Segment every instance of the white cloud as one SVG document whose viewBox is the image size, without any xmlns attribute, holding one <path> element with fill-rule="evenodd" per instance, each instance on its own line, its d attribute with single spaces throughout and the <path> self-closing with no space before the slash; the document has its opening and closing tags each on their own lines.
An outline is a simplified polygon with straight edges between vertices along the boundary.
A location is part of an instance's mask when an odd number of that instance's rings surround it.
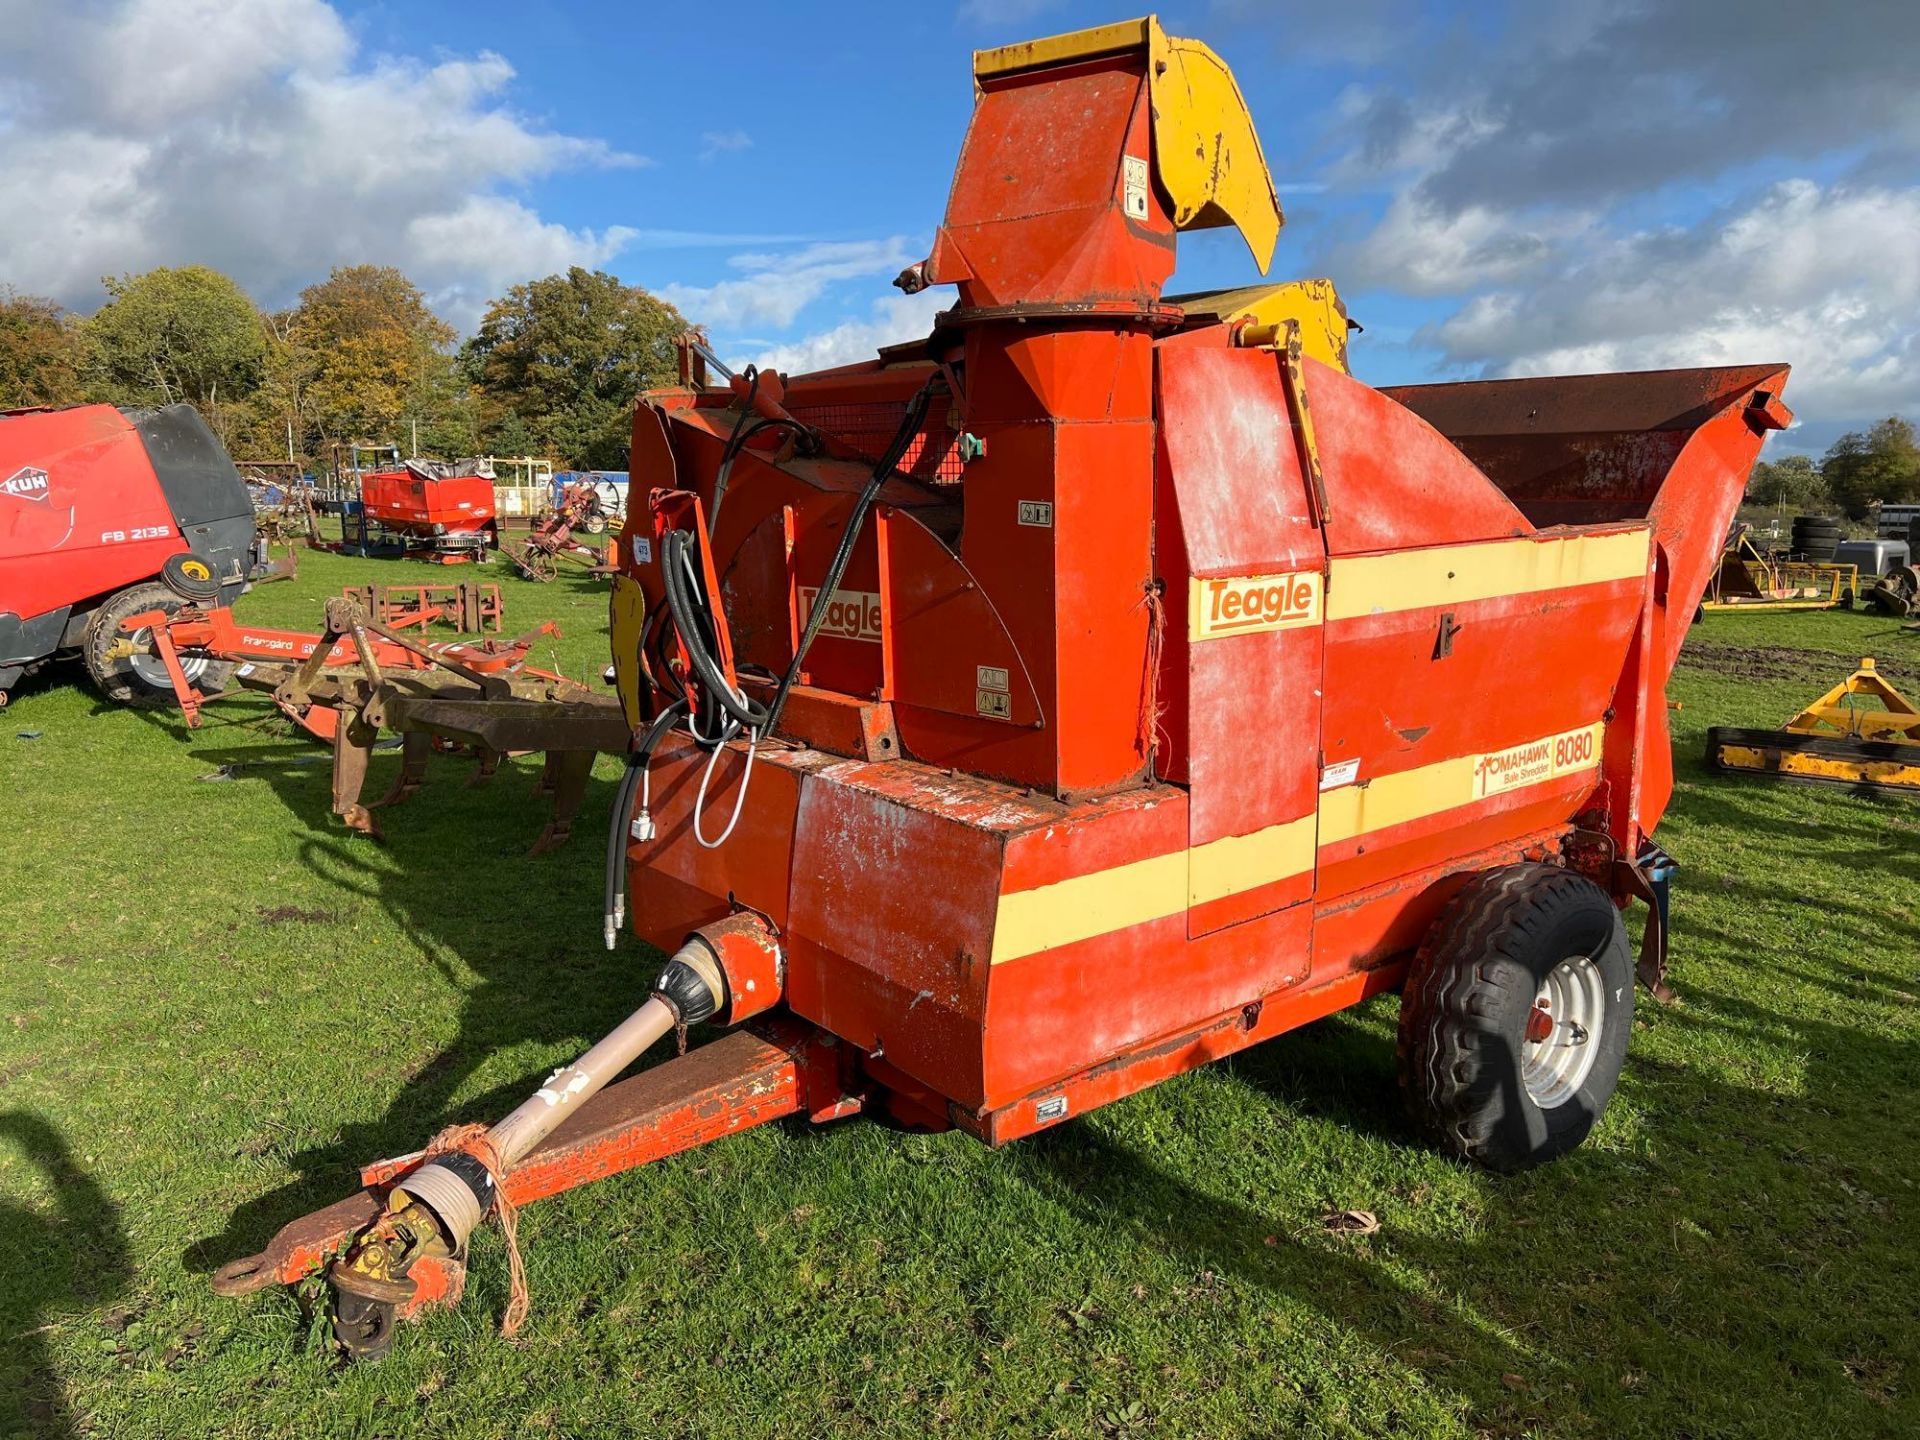
<svg viewBox="0 0 1920 1440">
<path fill-rule="evenodd" d="M 747 362 L 788 373 L 805 373 L 872 359 L 881 347 L 921 338 L 930 333 L 936 312 L 952 303 L 951 292 L 928 290 L 911 296 L 895 295 L 875 300 L 868 318 L 853 318 L 825 330 L 785 343 L 760 342 L 757 354 L 750 350 L 731 363 L 736 370 Z M 744 350 L 755 342 L 740 341 L 737 347 Z"/>
<path fill-rule="evenodd" d="M 1421 335 L 1453 363 L 1511 375 L 1786 360 L 1796 367 L 1790 398 L 1804 416 L 1857 418 L 1920 408 L 1920 195 L 1920 189 L 1828 186 L 1797 178 L 1777 184 L 1747 205 L 1698 224 L 1599 240 L 1547 284 L 1479 295 Z"/>
<path fill-rule="evenodd" d="M 1554 256 L 1559 243 L 1579 227 L 1579 221 L 1562 218 L 1529 220 L 1523 215 L 1476 206 L 1449 213 L 1425 201 L 1416 190 L 1397 194 L 1374 229 L 1349 251 L 1341 273 L 1342 281 L 1352 287 L 1378 286 L 1423 296 L 1451 294 L 1473 286 L 1512 282 L 1542 269 Z"/>
<path fill-rule="evenodd" d="M 1451 373 L 1524 374 L 1779 360 L 1795 365 L 1791 400 L 1811 422 L 1852 423 L 1920 405 L 1920 93 L 1907 73 L 1920 32 L 1920 5 L 1878 4 L 1873 22 L 1834 25 L 1831 12 L 1793 0 L 1580 0 L 1521 9 L 1497 28 L 1409 15 L 1403 41 L 1381 53 L 1365 86 L 1349 86 L 1334 109 L 1337 156 L 1326 171 L 1342 187 L 1391 194 L 1366 233 L 1347 237 L 1319 262 L 1347 284 L 1454 302 L 1448 315 L 1411 335 Z"/>
<path fill-rule="evenodd" d="M 666 285 L 659 291 L 693 322 L 722 330 L 755 327 L 786 328 L 834 282 L 882 274 L 889 279 L 914 260 L 924 257 L 924 247 L 917 250 L 904 237 L 895 236 L 880 241 L 820 242 L 786 253 L 748 253 L 730 257 L 729 265 L 746 273 L 710 286 Z"/>
<path fill-rule="evenodd" d="M 593 268 L 604 264 L 626 247 L 636 233 L 628 227 L 611 226 L 602 231 L 578 230 L 543 220 L 521 202 L 506 197 L 474 195 L 456 212 L 417 216 L 408 224 L 406 239 L 416 267 L 426 273 L 474 277 L 446 285 L 432 296 L 436 309 L 463 331 L 476 328 L 489 299 L 509 285 L 577 265 Z"/>
<path fill-rule="evenodd" d="M 736 130 L 703 132 L 700 159 L 705 162 L 723 153 L 735 153 L 751 148 L 753 144 L 752 137 L 742 130 Z"/>
<path fill-rule="evenodd" d="M 338 14 L 322 0 L 129 0 L 84 6 L 0 0 L 0 144 L 0 249 L 9 283 L 87 309 L 100 302 L 99 276 L 162 264 L 205 263 L 230 272 L 265 304 L 278 304 L 338 263 L 400 264 L 431 294 L 448 298 L 450 319 L 469 320 L 487 292 L 568 264 L 603 264 L 639 234 L 630 228 L 574 229 L 545 220 L 507 189 L 564 169 L 648 164 L 594 139 L 554 133 L 509 108 L 513 66 L 494 53 L 420 61 L 406 56 L 364 56 Z"/>
</svg>

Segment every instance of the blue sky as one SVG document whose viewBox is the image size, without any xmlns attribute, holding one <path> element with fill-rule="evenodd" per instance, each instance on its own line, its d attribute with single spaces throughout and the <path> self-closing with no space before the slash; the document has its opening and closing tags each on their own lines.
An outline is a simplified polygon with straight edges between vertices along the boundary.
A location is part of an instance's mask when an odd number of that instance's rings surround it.
<svg viewBox="0 0 1920 1440">
<path fill-rule="evenodd" d="M 724 7 L 359 0 L 0 0 L 0 283 L 93 309 L 101 275 L 198 260 L 230 271 L 265 305 L 282 305 L 337 263 L 400 264 L 462 328 L 509 284 L 574 263 L 599 266 L 671 297 L 731 355 L 800 368 L 853 358 L 923 327 L 941 295 L 904 300 L 886 282 L 930 243 L 970 107 L 969 50 L 1121 17 L 1125 10 L 1073 0 L 972 0 L 804 5 L 732 0 Z M 1591 0 L 1443 5 L 1414 0 L 1193 0 L 1161 15 L 1167 29 L 1209 41 L 1237 70 L 1288 212 L 1274 273 L 1332 275 L 1363 325 L 1354 365 L 1371 382 L 1787 359 L 1803 424 L 1783 445 L 1820 450 L 1841 430 L 1899 410 L 1920 419 L 1920 84 L 1920 6 L 1909 0 Z M 1182 237 L 1179 288 L 1251 279 L 1251 264 L 1231 231 Z"/>
</svg>

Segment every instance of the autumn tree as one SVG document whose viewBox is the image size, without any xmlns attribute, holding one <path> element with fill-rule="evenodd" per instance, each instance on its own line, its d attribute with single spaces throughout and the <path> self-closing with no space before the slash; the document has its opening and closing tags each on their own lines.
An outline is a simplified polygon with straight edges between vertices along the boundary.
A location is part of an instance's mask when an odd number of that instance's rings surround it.
<svg viewBox="0 0 1920 1440">
<path fill-rule="evenodd" d="M 640 390 L 671 381 L 676 371 L 672 341 L 687 325 L 674 306 L 607 273 L 576 268 L 514 287 L 490 305 L 477 332 L 461 350 L 462 365 L 492 413 L 491 430 L 497 441 L 531 435 L 536 447 L 585 468 L 621 468 L 626 464 L 633 402 Z"/>
<path fill-rule="evenodd" d="M 266 336 L 254 303 L 232 279 L 203 265 L 161 267 L 138 275 L 104 279 L 110 300 L 83 324 L 88 353 L 87 387 L 92 398 L 125 405 L 161 405 L 184 401 L 194 404 L 221 431 L 220 406 L 246 398 L 261 383 L 266 359 Z"/>
<path fill-rule="evenodd" d="M 287 357 L 279 382 L 319 450 L 329 440 L 371 439 L 410 442 L 413 424 L 429 425 L 451 403 L 456 381 L 450 348 L 456 332 L 432 313 L 418 287 L 396 268 L 362 265 L 334 269 L 328 280 L 304 289 L 286 324 Z"/>
<path fill-rule="evenodd" d="M 1867 433 L 1849 432 L 1836 441 L 1821 463 L 1821 473 L 1834 499 L 1854 518 L 1864 517 L 1874 502 L 1901 502 L 1920 499 L 1920 447 L 1912 424 L 1895 416 L 1876 424 Z"/>
<path fill-rule="evenodd" d="M 9 287 L 0 287 L 0 409 L 38 405 L 59 406 L 79 403 L 84 399 L 83 378 L 87 358 L 79 322 L 53 300 L 19 294 Z"/>
<path fill-rule="evenodd" d="M 1805 509 L 1824 503 L 1829 497 L 1820 469 L 1809 455 L 1795 454 L 1786 456 L 1777 461 L 1762 461 L 1754 467 L 1748 484 L 1748 498 L 1754 504 Z"/>
</svg>

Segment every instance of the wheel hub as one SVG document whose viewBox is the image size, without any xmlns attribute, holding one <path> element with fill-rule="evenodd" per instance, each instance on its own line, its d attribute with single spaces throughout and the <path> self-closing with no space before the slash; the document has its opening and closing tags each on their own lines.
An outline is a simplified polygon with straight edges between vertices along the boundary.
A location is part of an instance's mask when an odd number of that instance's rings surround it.
<svg viewBox="0 0 1920 1440">
<path fill-rule="evenodd" d="M 1522 1055 L 1522 1080 L 1530 1097 L 1540 1109 L 1551 1109 L 1568 1102 L 1580 1089 L 1596 1062 L 1598 1046 L 1594 1043 L 1605 1017 L 1606 993 L 1599 969 L 1588 955 L 1573 955 L 1557 964 L 1543 980 L 1527 1020 Z"/>
<path fill-rule="evenodd" d="M 150 627 L 143 627 L 129 636 L 131 644 L 137 647 L 127 658 L 127 666 L 142 683 L 152 690 L 170 693 L 174 686 L 163 661 L 153 648 L 153 635 Z M 178 658 L 183 672 L 189 683 L 196 683 L 206 671 L 209 662 L 206 656 L 182 654 Z"/>
</svg>

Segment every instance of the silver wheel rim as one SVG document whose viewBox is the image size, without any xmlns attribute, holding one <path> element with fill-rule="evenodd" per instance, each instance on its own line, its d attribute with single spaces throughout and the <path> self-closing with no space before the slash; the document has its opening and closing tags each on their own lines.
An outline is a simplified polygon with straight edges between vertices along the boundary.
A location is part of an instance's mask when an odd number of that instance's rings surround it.
<svg viewBox="0 0 1920 1440">
<path fill-rule="evenodd" d="M 1567 1103 L 1580 1090 L 1595 1064 L 1605 1015 L 1606 993 L 1599 969 L 1588 955 L 1572 955 L 1555 966 L 1541 985 L 1534 1002 L 1534 1030 L 1539 1029 L 1542 1014 L 1550 1027 L 1543 1038 L 1524 1041 L 1522 1052 L 1522 1079 L 1529 1097 L 1544 1111 Z"/>
<path fill-rule="evenodd" d="M 153 635 L 150 627 L 144 627 L 130 635 L 131 643 L 142 648 L 127 657 L 128 668 L 149 689 L 171 693 L 173 686 L 163 661 L 153 649 Z M 197 683 L 205 672 L 209 663 L 208 658 L 200 655 L 181 655 L 179 659 L 182 670 L 189 682 Z"/>
</svg>

